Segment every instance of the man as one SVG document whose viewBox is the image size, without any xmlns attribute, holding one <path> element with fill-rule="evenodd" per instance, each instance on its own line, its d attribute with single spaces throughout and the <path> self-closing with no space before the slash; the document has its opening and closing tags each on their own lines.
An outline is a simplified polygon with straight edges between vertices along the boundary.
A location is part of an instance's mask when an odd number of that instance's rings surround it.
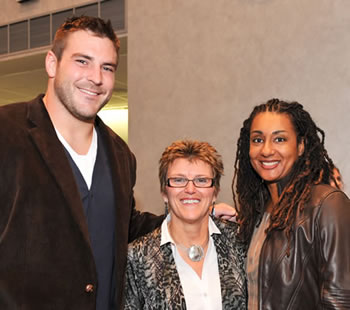
<svg viewBox="0 0 350 310">
<path fill-rule="evenodd" d="M 118 59 L 119 42 L 110 24 L 98 18 L 86 17 L 68 19 L 57 31 L 52 48 L 47 54 L 45 63 L 48 76 L 48 84 L 46 93 L 29 102 L 13 104 L 0 108 L 0 300 L 0 310 L 64 310 L 105 310 L 122 308 L 127 246 L 128 242 L 152 230 L 162 222 L 163 216 L 157 217 L 149 213 L 141 213 L 135 210 L 133 191 L 136 175 L 136 161 L 126 144 L 95 115 L 109 100 L 112 94 Z M 229 219 L 234 213 L 234 209 L 221 204 L 216 213 Z"/>
<path fill-rule="evenodd" d="M 127 242 L 151 230 L 161 222 L 162 218 L 146 213 L 142 214 L 135 210 L 133 195 L 136 164 L 135 159 L 125 143 L 95 115 L 109 101 L 113 90 L 118 58 L 119 42 L 110 24 L 98 18 L 80 17 L 67 20 L 57 31 L 52 49 L 47 54 L 45 65 L 49 79 L 46 93 L 29 102 L 9 105 L 0 108 L 0 201 L 0 310 L 12 309 L 44 310 L 51 309 L 97 310 L 118 309 L 122 306 Z"/>
</svg>

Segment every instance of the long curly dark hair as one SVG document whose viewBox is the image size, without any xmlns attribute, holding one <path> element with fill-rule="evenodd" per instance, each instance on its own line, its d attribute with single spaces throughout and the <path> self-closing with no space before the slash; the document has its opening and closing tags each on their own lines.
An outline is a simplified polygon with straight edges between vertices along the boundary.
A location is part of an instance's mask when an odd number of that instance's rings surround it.
<svg viewBox="0 0 350 310">
<path fill-rule="evenodd" d="M 294 164 L 289 174 L 280 194 L 278 203 L 274 207 L 270 217 L 270 224 L 267 229 L 267 233 L 273 230 L 284 230 L 287 236 L 289 241 L 295 216 L 298 209 L 302 211 L 305 204 L 309 201 L 311 194 L 311 189 L 313 185 L 323 183 L 328 184 L 333 177 L 332 173 L 334 165 L 324 146 L 325 133 L 315 123 L 308 112 L 304 110 L 303 106 L 297 102 L 287 102 L 276 99 L 271 99 L 267 103 L 256 106 L 253 110 L 248 119 L 244 121 L 237 144 L 236 160 L 234 166 L 234 175 L 232 185 L 233 197 L 235 206 L 238 211 L 238 221 L 240 224 L 240 236 L 244 241 L 249 242 L 255 226 L 260 221 L 265 209 L 266 203 L 270 200 L 270 195 L 267 186 L 251 165 L 249 156 L 250 140 L 250 131 L 253 120 L 258 113 L 267 112 L 283 113 L 288 115 L 294 127 L 297 137 L 297 143 L 304 142 L 304 151 Z"/>
</svg>

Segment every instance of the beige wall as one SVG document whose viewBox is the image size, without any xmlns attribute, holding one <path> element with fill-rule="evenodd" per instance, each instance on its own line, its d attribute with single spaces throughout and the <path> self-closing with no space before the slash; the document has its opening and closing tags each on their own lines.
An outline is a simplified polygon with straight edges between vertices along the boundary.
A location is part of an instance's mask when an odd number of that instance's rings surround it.
<svg viewBox="0 0 350 310">
<path fill-rule="evenodd" d="M 43 14 L 71 8 L 75 6 L 89 4 L 97 1 L 81 0 L 61 0 L 57 1 L 49 0 L 31 0 L 27 2 L 17 3 L 16 0 L 1 0 L 0 21 L 0 25 L 6 24 L 23 20 L 30 17 L 30 18 L 43 15 Z M 8 14 L 9 11 L 12 14 Z"/>
<path fill-rule="evenodd" d="M 346 164 L 350 151 L 349 135 L 350 89 L 350 1 L 346 0 L 166 0 L 128 0 L 128 15 L 129 143 L 138 160 L 138 180 L 135 194 L 139 208 L 161 213 L 163 208 L 159 193 L 159 183 L 157 177 L 157 163 L 162 151 L 174 140 L 184 138 L 195 138 L 211 142 L 224 157 L 226 175 L 222 183 L 222 190 L 219 200 L 231 203 L 231 183 L 236 140 L 243 121 L 248 115 L 253 106 L 273 97 L 301 102 L 311 114 L 320 127 L 326 131 L 326 144 L 330 154 L 342 171 L 349 193 L 350 185 L 350 165 Z"/>
</svg>

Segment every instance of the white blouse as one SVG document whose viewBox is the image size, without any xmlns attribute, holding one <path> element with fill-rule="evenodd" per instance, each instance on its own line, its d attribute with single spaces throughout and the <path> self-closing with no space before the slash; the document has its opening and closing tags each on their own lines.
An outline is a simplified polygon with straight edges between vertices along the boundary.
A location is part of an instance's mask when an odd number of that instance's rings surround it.
<svg viewBox="0 0 350 310">
<path fill-rule="evenodd" d="M 202 279 L 197 274 L 183 259 L 178 251 L 174 242 L 169 233 L 167 223 L 170 219 L 170 215 L 168 215 L 167 219 L 164 220 L 161 229 L 161 245 L 170 242 L 175 262 L 186 301 L 186 306 L 188 310 L 222 310 L 221 289 L 218 265 L 216 249 L 211 234 L 220 234 L 219 230 L 210 217 L 209 220 L 209 234 L 210 236 L 207 250 L 203 265 L 202 274 Z"/>
</svg>

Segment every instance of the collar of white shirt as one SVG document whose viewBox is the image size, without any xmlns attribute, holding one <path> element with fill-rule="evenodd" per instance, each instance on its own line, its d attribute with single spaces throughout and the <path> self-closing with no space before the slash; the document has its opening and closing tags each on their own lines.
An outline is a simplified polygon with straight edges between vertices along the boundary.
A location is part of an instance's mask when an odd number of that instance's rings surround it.
<svg viewBox="0 0 350 310">
<path fill-rule="evenodd" d="M 166 218 L 163 222 L 161 228 L 161 246 L 169 242 L 175 245 L 175 243 L 170 234 L 168 229 L 168 225 L 167 225 L 171 220 L 171 216 L 169 213 Z M 209 228 L 209 236 L 211 236 L 213 234 L 221 234 L 220 230 L 219 230 L 209 215 L 209 223 L 208 221 Z"/>
</svg>

